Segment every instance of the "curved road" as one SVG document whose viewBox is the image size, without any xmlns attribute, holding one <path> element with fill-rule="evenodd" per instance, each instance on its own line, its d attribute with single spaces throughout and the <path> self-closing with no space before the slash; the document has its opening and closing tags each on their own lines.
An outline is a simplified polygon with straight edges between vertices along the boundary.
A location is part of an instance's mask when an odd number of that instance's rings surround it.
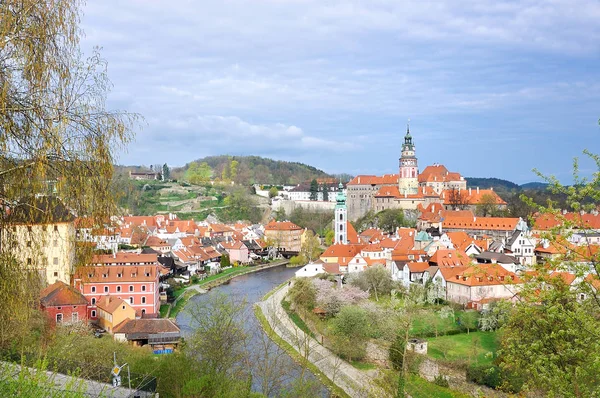
<svg viewBox="0 0 600 398">
<path fill-rule="evenodd" d="M 369 376 L 341 359 L 297 327 L 290 319 L 280 303 L 288 292 L 289 286 L 285 285 L 265 300 L 257 303 L 274 331 L 280 337 L 287 342 L 299 353 L 313 364 L 334 383 L 346 392 L 350 397 L 368 397 L 371 390 L 372 380 Z"/>
</svg>

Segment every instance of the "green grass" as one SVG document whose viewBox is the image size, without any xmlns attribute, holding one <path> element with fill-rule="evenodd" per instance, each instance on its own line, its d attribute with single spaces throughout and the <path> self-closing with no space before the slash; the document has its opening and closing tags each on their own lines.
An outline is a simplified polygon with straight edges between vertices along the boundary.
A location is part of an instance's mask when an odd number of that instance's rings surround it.
<svg viewBox="0 0 600 398">
<path fill-rule="evenodd" d="M 376 365 L 369 363 L 358 361 L 351 361 L 350 364 L 354 367 L 360 370 L 367 370 L 376 369 L 377 367 Z"/>
<path fill-rule="evenodd" d="M 406 391 L 412 398 L 467 398 L 471 396 L 460 392 L 454 391 L 448 388 L 441 387 L 433 383 L 414 375 L 410 375 L 406 384 Z"/>
<path fill-rule="evenodd" d="M 471 363 L 491 364 L 498 347 L 497 336 L 496 332 L 472 332 L 468 334 L 464 333 L 455 335 L 443 336 L 428 339 L 428 355 L 436 359 L 441 359 L 451 361 L 467 361 Z"/>
<path fill-rule="evenodd" d="M 197 285 L 202 286 L 216 280 L 247 272 L 252 268 L 245 266 L 241 266 L 239 267 L 233 267 L 226 270 L 218 274 L 212 275 L 198 282 Z"/>
<path fill-rule="evenodd" d="M 334 397 L 346 398 L 350 398 L 346 392 L 334 383 L 313 364 L 305 358 L 288 343 L 276 334 L 271 327 L 262 311 L 258 305 L 254 305 L 254 311 L 255 315 L 265 332 L 269 337 L 272 340 L 291 356 L 298 363 L 306 368 L 316 376 L 332 393 Z"/>
<path fill-rule="evenodd" d="M 423 309 L 414 320 L 411 327 L 411 335 L 416 336 L 421 336 L 424 334 L 431 334 L 435 333 L 437 325 L 437 332 L 439 335 L 443 335 L 451 331 L 459 331 L 464 330 L 456 323 L 456 318 L 461 317 L 464 311 L 456 311 L 453 317 L 449 317 L 444 319 L 440 318 L 438 314 L 432 310 Z"/>
<path fill-rule="evenodd" d="M 165 318 L 169 310 L 170 306 L 170 304 L 161 304 L 159 312 L 161 318 Z"/>
<path fill-rule="evenodd" d="M 302 319 L 296 312 L 291 310 L 290 305 L 291 303 L 283 299 L 281 303 L 282 306 L 290 318 L 298 328 L 308 335 L 314 338 L 314 334 Z"/>
</svg>

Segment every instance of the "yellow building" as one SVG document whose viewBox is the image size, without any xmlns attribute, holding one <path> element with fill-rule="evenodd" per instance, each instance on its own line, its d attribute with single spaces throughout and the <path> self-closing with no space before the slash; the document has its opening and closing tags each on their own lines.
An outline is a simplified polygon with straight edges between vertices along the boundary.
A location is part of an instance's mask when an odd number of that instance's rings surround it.
<svg viewBox="0 0 600 398">
<path fill-rule="evenodd" d="M 97 307 L 98 325 L 110 333 L 113 333 L 113 329 L 123 321 L 136 318 L 136 313 L 132 306 L 122 299 L 112 296 L 103 296 L 96 304 Z"/>
<path fill-rule="evenodd" d="M 38 270 L 48 285 L 61 281 L 69 285 L 73 271 L 75 255 L 75 238 L 74 217 L 70 212 L 59 200 L 46 197 L 41 197 L 34 200 L 31 204 L 21 205 L 17 208 L 11 209 L 8 218 L 8 226 L 2 236 L 2 250 L 10 251 L 13 256 L 27 268 Z"/>
</svg>

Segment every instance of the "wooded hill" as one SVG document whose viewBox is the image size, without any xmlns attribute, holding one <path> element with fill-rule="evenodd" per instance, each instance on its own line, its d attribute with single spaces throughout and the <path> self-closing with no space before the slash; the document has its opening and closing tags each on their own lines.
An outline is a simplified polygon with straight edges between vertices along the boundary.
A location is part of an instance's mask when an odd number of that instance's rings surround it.
<svg viewBox="0 0 600 398">
<path fill-rule="evenodd" d="M 297 162 L 290 162 L 270 159 L 257 156 L 234 156 L 223 155 L 205 157 L 189 163 L 181 168 L 174 168 L 170 176 L 175 179 L 184 177 L 185 173 L 194 162 L 199 166 L 205 163 L 210 169 L 212 179 L 232 180 L 241 185 L 259 184 L 282 185 L 293 185 L 312 180 L 314 178 L 321 178 L 330 177 L 327 173 L 312 166 Z"/>
</svg>

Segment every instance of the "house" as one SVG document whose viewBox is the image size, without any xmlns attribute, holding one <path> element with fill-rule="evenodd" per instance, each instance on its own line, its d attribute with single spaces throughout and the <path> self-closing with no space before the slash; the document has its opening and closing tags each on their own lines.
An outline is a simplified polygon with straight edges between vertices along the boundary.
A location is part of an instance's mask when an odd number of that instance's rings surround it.
<svg viewBox="0 0 600 398">
<path fill-rule="evenodd" d="M 411 283 L 425 284 L 425 282 L 429 279 L 430 275 L 427 271 L 432 266 L 427 262 L 418 262 L 412 261 L 404 265 L 402 272 L 402 279 L 403 283 L 407 286 Z"/>
<path fill-rule="evenodd" d="M 5 219 L 6 223 L 1 236 L 0 251 L 9 250 L 22 265 L 24 269 L 34 270 L 40 273 L 47 284 L 51 285 L 57 281 L 61 281 L 70 284 L 73 271 L 75 256 L 75 234 L 74 217 L 66 206 L 58 198 L 46 196 L 20 200 L 20 206 L 11 209 L 5 208 L 7 214 Z"/>
<path fill-rule="evenodd" d="M 535 239 L 526 232 L 516 229 L 506 243 L 505 252 L 513 255 L 521 265 L 528 266 L 534 265 L 536 260 L 535 251 L 536 243 Z"/>
<path fill-rule="evenodd" d="M 518 218 L 492 217 L 468 217 L 446 216 L 441 222 L 442 229 L 446 232 L 463 231 L 470 235 L 474 235 L 478 236 L 487 235 L 494 237 L 507 238 L 511 236 L 515 230 L 519 221 L 523 221 Z"/>
<path fill-rule="evenodd" d="M 135 319 L 136 315 L 136 310 L 128 303 L 124 300 L 120 298 L 108 295 L 100 298 L 96 303 L 97 315 L 97 324 L 103 329 L 112 334 L 114 327 L 126 320 Z"/>
<path fill-rule="evenodd" d="M 344 244 L 335 244 L 326 249 L 324 253 L 319 258 L 325 263 L 338 264 L 342 273 L 348 272 L 348 265 L 355 256 L 360 253 L 360 250 L 366 245 Z"/>
<path fill-rule="evenodd" d="M 265 227 L 265 231 L 264 235 L 266 240 L 270 242 L 271 245 L 285 252 L 298 253 L 301 249 L 301 237 L 304 229 L 289 221 L 270 221 Z"/>
<path fill-rule="evenodd" d="M 317 275 L 325 272 L 323 266 L 324 262 L 320 260 L 316 260 L 318 261 L 308 263 L 304 266 L 295 272 L 295 277 L 313 277 Z"/>
<path fill-rule="evenodd" d="M 145 242 L 145 246 L 147 246 L 154 250 L 163 254 L 168 254 L 171 250 L 171 246 L 167 241 L 156 236 L 149 236 Z"/>
<path fill-rule="evenodd" d="M 172 353 L 177 347 L 181 338 L 181 332 L 179 327 L 172 321 L 168 319 L 135 319 L 129 318 L 124 320 L 113 328 L 114 339 L 118 341 L 126 341 L 136 346 L 150 346 L 154 354 L 161 354 Z"/>
<path fill-rule="evenodd" d="M 51 326 L 58 324 L 66 324 L 80 322 L 86 323 L 88 318 L 87 315 L 87 307 L 88 303 L 85 297 L 76 289 L 68 285 L 61 281 L 57 281 L 41 291 L 40 305 L 43 312 L 47 314 Z"/>
<path fill-rule="evenodd" d="M 248 247 L 241 241 L 234 241 L 230 242 L 221 242 L 219 245 L 222 249 L 226 250 L 229 256 L 231 263 L 235 263 L 248 264 L 250 260 Z"/>
<path fill-rule="evenodd" d="M 465 305 L 467 308 L 482 309 L 484 304 L 492 300 L 507 299 L 513 299 L 519 290 L 521 281 L 515 273 L 508 271 L 498 264 L 478 264 L 465 268 L 461 267 L 450 275 L 445 275 L 446 292 L 446 300 Z M 440 268 L 438 272 L 444 270 Z"/>
<path fill-rule="evenodd" d="M 159 282 L 160 274 L 158 265 L 117 265 L 80 267 L 76 272 L 74 279 L 74 285 L 86 298 L 89 304 L 88 311 L 88 319 L 97 320 L 97 302 L 103 297 L 109 295 L 126 300 L 135 310 L 138 317 L 146 316 L 150 317 L 157 316 L 160 304 L 159 295 Z"/>
<path fill-rule="evenodd" d="M 475 256 L 477 263 L 484 264 L 489 263 L 494 264 L 498 264 L 507 270 L 514 273 L 514 272 L 523 271 L 524 268 L 515 257 L 506 254 L 487 251 Z"/>
</svg>

